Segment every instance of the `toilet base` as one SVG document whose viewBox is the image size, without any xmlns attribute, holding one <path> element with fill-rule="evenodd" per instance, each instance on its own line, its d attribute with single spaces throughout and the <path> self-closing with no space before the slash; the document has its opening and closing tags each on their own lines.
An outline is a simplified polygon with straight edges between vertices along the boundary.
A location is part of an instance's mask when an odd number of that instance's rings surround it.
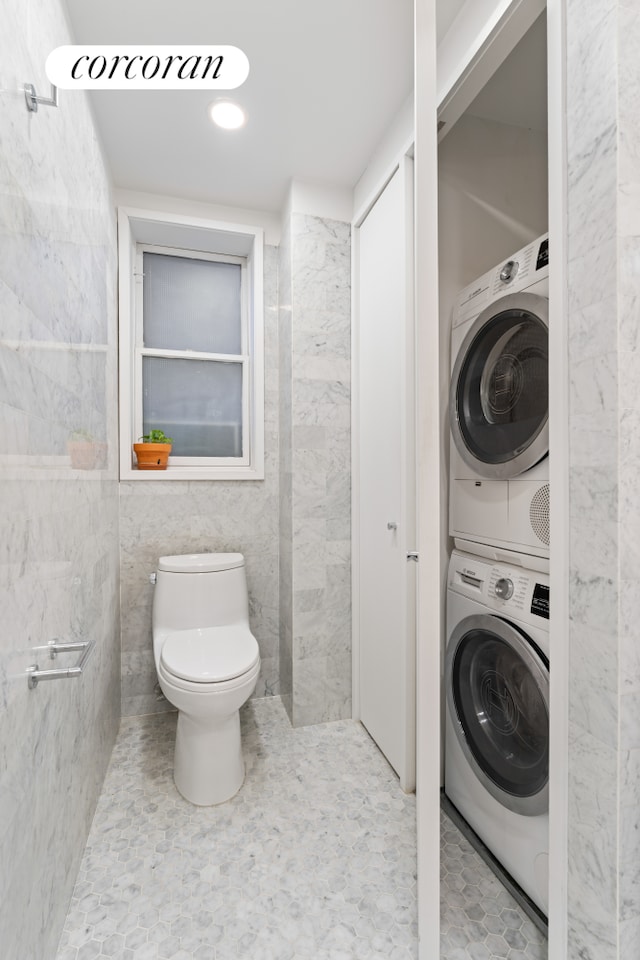
<svg viewBox="0 0 640 960">
<path fill-rule="evenodd" d="M 195 805 L 204 806 L 219 804 L 231 799 L 243 784 L 245 773 L 241 745 L 239 710 L 213 724 L 210 716 L 205 724 L 179 710 L 176 735 L 174 765 L 174 783 L 184 798 Z"/>
</svg>

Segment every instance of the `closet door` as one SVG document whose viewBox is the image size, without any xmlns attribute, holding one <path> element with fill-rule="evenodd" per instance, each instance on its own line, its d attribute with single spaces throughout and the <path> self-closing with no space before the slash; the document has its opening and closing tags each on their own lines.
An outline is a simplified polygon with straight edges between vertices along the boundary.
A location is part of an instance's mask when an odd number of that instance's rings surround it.
<svg viewBox="0 0 640 960">
<path fill-rule="evenodd" d="M 398 774 L 406 792 L 415 788 L 415 563 L 406 556 L 415 549 L 414 328 L 412 285 L 413 254 L 412 183 L 413 163 L 406 157 L 357 230 L 356 296 L 357 300 L 357 392 L 356 437 L 357 465 L 355 486 L 357 570 L 356 595 L 359 657 L 356 664 L 361 720 Z"/>
</svg>

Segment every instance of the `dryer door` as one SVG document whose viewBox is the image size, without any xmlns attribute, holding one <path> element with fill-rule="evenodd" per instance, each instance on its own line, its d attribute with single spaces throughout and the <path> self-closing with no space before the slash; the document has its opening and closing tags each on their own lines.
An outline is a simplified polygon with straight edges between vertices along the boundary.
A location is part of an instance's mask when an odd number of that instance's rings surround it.
<svg viewBox="0 0 640 960">
<path fill-rule="evenodd" d="M 546 658 L 530 638 L 511 623 L 495 615 L 482 614 L 465 617 L 454 630 L 447 646 L 445 681 L 448 710 L 458 739 L 472 770 L 485 787 L 503 806 L 517 813 L 530 816 L 538 815 L 548 810 L 549 692 L 549 673 Z"/>
<path fill-rule="evenodd" d="M 462 458 L 475 471 L 486 478 L 505 479 L 518 476 L 541 460 L 548 452 L 548 299 L 537 295 L 522 293 L 507 296 L 495 302 L 478 316 L 461 345 L 453 371 L 450 395 L 450 422 L 453 439 Z"/>
</svg>

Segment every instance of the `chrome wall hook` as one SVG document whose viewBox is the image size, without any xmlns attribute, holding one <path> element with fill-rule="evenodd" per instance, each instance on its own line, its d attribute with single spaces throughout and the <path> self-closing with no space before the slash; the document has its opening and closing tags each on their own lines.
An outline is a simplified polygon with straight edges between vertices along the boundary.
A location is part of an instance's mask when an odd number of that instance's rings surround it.
<svg viewBox="0 0 640 960">
<path fill-rule="evenodd" d="M 51 84 L 51 95 L 49 98 L 38 96 L 35 89 L 34 85 L 27 83 L 24 88 L 25 92 L 25 97 L 28 110 L 32 112 L 37 112 L 39 104 L 56 107 L 58 106 L 58 88 L 53 84 Z"/>
</svg>

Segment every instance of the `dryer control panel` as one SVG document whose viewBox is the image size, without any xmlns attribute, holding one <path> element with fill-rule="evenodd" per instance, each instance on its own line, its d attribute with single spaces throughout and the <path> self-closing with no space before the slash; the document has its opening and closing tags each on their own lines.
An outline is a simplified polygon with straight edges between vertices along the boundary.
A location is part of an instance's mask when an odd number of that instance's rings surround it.
<svg viewBox="0 0 640 960">
<path fill-rule="evenodd" d="M 465 288 L 460 292 L 454 313 L 453 326 L 479 314 L 487 305 L 496 299 L 511 293 L 523 291 L 535 286 L 535 292 L 548 296 L 549 239 L 546 233 L 532 243 L 516 252 Z"/>
<path fill-rule="evenodd" d="M 476 600 L 497 613 L 511 616 L 525 623 L 536 623 L 542 626 L 549 618 L 549 576 L 541 572 L 529 570 L 514 563 L 496 562 L 455 551 L 450 562 L 448 583 L 449 589 Z"/>
</svg>

